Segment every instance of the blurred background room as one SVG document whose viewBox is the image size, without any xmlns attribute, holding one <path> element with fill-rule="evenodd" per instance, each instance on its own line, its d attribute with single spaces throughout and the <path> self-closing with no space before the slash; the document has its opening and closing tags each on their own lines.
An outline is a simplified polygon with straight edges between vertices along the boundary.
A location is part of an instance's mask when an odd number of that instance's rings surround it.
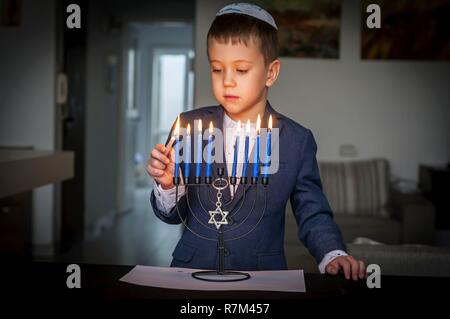
<svg viewBox="0 0 450 319">
<path fill-rule="evenodd" d="M 171 0 L 159 1 L 137 0 L 42 0 L 2 0 L 0 7 L 0 256 L 5 259 L 84 263 L 169 266 L 172 252 L 181 234 L 182 226 L 165 224 L 154 215 L 149 200 L 153 184 L 145 169 L 149 153 L 156 143 L 163 143 L 177 114 L 190 109 L 216 104 L 211 91 L 209 66 L 206 54 L 206 34 L 216 12 L 230 2 L 219 0 Z M 450 276 L 450 22 L 450 3 L 446 1 L 409 1 L 309 0 L 287 1 L 255 1 L 271 13 L 279 25 L 281 73 L 276 84 L 269 92 L 269 99 L 274 108 L 312 130 L 318 146 L 317 157 L 324 189 L 351 253 L 371 263 L 379 263 L 385 273 L 439 276 Z M 285 248 L 289 266 L 317 273 L 317 266 L 296 237 L 296 223 L 287 205 Z M 381 10 L 381 28 L 369 28 L 367 6 L 376 2 Z M 71 4 L 77 4 L 81 14 L 81 28 L 68 28 Z"/>
</svg>

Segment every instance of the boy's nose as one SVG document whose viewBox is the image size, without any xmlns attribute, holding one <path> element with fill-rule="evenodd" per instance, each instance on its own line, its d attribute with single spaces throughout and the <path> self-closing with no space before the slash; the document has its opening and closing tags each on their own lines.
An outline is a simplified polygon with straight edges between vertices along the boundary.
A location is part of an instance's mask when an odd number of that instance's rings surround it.
<svg viewBox="0 0 450 319">
<path fill-rule="evenodd" d="M 230 72 L 226 72 L 223 81 L 223 85 L 226 87 L 231 87 L 235 86 L 235 82 L 233 77 L 231 73 Z"/>
</svg>

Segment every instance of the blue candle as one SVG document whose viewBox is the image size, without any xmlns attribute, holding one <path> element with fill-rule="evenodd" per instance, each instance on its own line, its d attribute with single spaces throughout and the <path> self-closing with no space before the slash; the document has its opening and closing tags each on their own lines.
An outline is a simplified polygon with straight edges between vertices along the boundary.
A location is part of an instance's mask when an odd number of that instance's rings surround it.
<svg viewBox="0 0 450 319">
<path fill-rule="evenodd" d="M 207 177 L 211 177 L 211 172 L 212 146 L 212 140 L 213 126 L 211 121 L 210 123 L 208 140 L 207 157 L 206 176 Z"/>
<path fill-rule="evenodd" d="M 188 124 L 187 129 L 187 133 L 185 147 L 185 176 L 187 179 L 190 175 L 190 171 L 191 153 L 191 141 L 190 128 L 190 124 Z"/>
<path fill-rule="evenodd" d="M 179 177 L 179 135 L 180 129 L 179 131 L 180 125 L 180 118 L 178 115 L 178 117 L 174 134 L 175 136 L 175 162 L 174 173 L 174 177 L 177 178 Z"/>
<path fill-rule="evenodd" d="M 239 119 L 237 133 L 235 141 L 234 150 L 234 156 L 232 168 L 232 177 L 236 177 L 236 173 L 238 157 L 239 145 L 239 139 L 241 123 Z"/>
<path fill-rule="evenodd" d="M 258 114 L 257 124 L 256 131 L 257 129 L 257 134 L 255 140 L 254 156 L 254 160 L 253 177 L 258 177 L 259 169 L 259 154 L 260 134 L 260 115 Z"/>
<path fill-rule="evenodd" d="M 202 122 L 200 119 L 198 126 L 197 145 L 197 151 L 196 168 L 196 172 L 195 176 L 198 177 L 200 177 L 201 172 L 202 156 Z"/>
<path fill-rule="evenodd" d="M 268 136 L 267 149 L 267 154 L 270 158 L 271 154 L 271 138 L 272 122 L 272 115 L 270 115 L 269 120 Z"/>
<path fill-rule="evenodd" d="M 245 142 L 244 161 L 242 175 L 242 177 L 246 177 L 247 175 L 248 160 L 249 144 L 250 123 L 250 122 L 248 119 L 247 124 L 246 133 Z"/>
<path fill-rule="evenodd" d="M 267 177 L 268 175 L 269 161 L 270 161 L 271 153 L 271 139 L 272 121 L 272 117 L 270 114 L 269 120 L 268 131 L 267 135 L 266 150 L 266 159 L 264 173 L 264 177 Z"/>
<path fill-rule="evenodd" d="M 178 135 L 175 139 L 175 164 L 174 173 L 174 177 L 179 177 L 179 140 Z"/>
</svg>

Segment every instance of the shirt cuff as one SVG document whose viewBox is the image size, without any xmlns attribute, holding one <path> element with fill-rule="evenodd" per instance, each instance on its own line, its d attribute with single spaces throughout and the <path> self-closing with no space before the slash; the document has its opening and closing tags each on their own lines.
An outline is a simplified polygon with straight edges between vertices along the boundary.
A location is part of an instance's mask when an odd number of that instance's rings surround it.
<svg viewBox="0 0 450 319">
<path fill-rule="evenodd" d="M 172 210 L 175 205 L 175 201 L 176 191 L 175 187 L 166 190 L 161 187 L 161 185 L 154 181 L 154 190 L 156 201 L 156 205 L 159 210 L 167 214 Z M 178 201 L 181 197 L 185 195 L 185 185 L 181 184 L 178 187 Z"/>
<path fill-rule="evenodd" d="M 328 264 L 329 263 L 337 257 L 342 256 L 348 256 L 348 255 L 345 251 L 339 250 L 335 250 L 331 251 L 324 256 L 318 267 L 321 274 L 324 274 L 325 272 L 326 267 Z"/>
</svg>

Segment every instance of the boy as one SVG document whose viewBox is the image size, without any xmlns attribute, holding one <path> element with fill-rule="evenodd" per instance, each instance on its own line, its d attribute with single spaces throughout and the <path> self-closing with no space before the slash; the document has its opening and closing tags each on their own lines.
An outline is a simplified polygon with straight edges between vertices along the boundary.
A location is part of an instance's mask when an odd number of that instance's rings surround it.
<svg viewBox="0 0 450 319">
<path fill-rule="evenodd" d="M 197 109 L 181 114 L 181 122 L 193 126 L 194 120 L 200 119 L 208 125 L 212 121 L 217 128 L 235 128 L 238 120 L 245 124 L 249 120 L 255 123 L 259 113 L 263 115 L 263 124 L 267 123 L 268 115 L 272 115 L 275 127 L 279 127 L 279 149 L 280 159 L 279 170 L 270 176 L 267 194 L 266 210 L 260 224 L 257 219 L 258 212 L 244 220 L 245 213 L 252 209 L 251 200 L 243 201 L 242 214 L 234 216 L 223 226 L 225 237 L 225 268 L 235 270 L 287 269 L 283 246 L 285 207 L 289 198 L 299 227 L 298 237 L 318 262 L 320 273 L 336 274 L 342 270 L 347 279 L 357 280 L 366 277 L 365 264 L 347 255 L 340 231 L 333 220 L 332 213 L 322 189 L 315 155 L 317 148 L 311 131 L 275 111 L 267 101 L 268 90 L 275 82 L 280 71 L 280 62 L 277 58 L 277 27 L 270 13 L 254 5 L 240 3 L 226 6 L 219 11 L 209 30 L 207 38 L 207 50 L 210 65 L 213 94 L 221 105 Z M 192 211 L 202 211 L 201 199 L 206 203 L 209 199 L 207 191 L 196 193 L 189 188 L 187 194 L 183 184 L 178 189 L 178 210 L 175 206 L 174 165 L 174 151 L 159 143 L 152 151 L 146 171 L 155 179 L 155 188 L 151 195 L 151 203 L 156 215 L 165 222 L 175 224 L 186 218 L 188 227 L 204 237 L 202 239 L 186 228 L 174 252 L 171 266 L 194 268 L 215 269 L 217 261 L 217 242 L 206 238 L 217 237 L 217 232 L 202 229 L 201 222 L 188 214 L 187 195 Z M 261 191 L 257 194 L 254 187 L 250 187 L 246 199 L 257 196 L 259 205 L 263 201 Z M 230 175 L 230 156 L 226 157 L 225 178 Z M 244 192 L 241 184 L 235 192 L 231 189 L 223 195 L 238 196 L 239 189 Z M 232 154 L 233 144 L 225 141 L 225 154 Z M 257 222 L 257 227 L 242 238 Z M 220 163 L 212 167 L 213 174 Z M 240 223 L 244 224 L 240 228 L 232 227 Z M 204 216 L 203 222 L 207 224 L 208 216 Z M 181 176 L 185 173 L 181 164 Z M 242 175 L 242 166 L 238 171 Z"/>
</svg>

